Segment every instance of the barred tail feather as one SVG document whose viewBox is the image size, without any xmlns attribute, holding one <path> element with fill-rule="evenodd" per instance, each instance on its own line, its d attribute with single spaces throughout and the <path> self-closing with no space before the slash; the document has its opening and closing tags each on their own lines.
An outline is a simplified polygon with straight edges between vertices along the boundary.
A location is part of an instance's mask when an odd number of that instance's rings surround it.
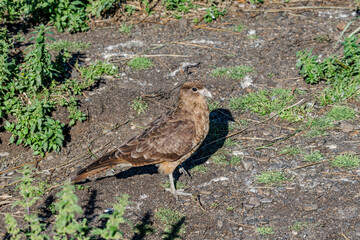
<svg viewBox="0 0 360 240">
<path fill-rule="evenodd" d="M 99 173 L 107 170 L 114 166 L 115 166 L 122 163 L 126 163 L 127 162 L 121 159 L 117 158 L 116 159 L 114 152 L 112 153 L 104 156 L 95 161 L 85 168 L 79 171 L 76 176 L 72 179 L 72 183 L 75 183 L 83 180 L 90 176 L 92 176 Z"/>
</svg>

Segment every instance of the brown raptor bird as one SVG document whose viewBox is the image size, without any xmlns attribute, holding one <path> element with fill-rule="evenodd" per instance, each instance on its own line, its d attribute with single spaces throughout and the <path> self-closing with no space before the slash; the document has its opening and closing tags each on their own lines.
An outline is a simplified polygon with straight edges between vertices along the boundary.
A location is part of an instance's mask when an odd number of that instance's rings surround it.
<svg viewBox="0 0 360 240">
<path fill-rule="evenodd" d="M 79 171 L 73 181 L 74 183 L 85 179 L 89 176 L 91 176 L 117 165 L 123 165 L 136 167 L 154 164 L 159 164 L 159 173 L 168 174 L 171 187 L 169 190 L 174 196 L 181 195 L 192 195 L 175 189 L 173 173 L 177 166 L 187 159 L 199 148 L 206 136 L 209 130 L 209 112 L 205 97 L 211 97 L 211 93 L 206 89 L 204 84 L 200 82 L 185 82 L 181 88 L 177 107 L 163 116 L 153 121 L 147 129 L 139 135 L 134 137 L 108 154 L 100 158 L 85 168 Z"/>
</svg>

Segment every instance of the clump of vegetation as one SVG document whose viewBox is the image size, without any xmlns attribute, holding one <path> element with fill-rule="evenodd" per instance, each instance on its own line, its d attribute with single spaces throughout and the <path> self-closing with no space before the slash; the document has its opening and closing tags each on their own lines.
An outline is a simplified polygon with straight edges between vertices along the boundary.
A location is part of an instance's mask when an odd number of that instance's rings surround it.
<svg viewBox="0 0 360 240">
<path fill-rule="evenodd" d="M 310 225 L 306 222 L 296 222 L 292 225 L 294 226 L 291 226 L 291 229 L 298 232 L 305 230 L 307 227 L 308 229 L 308 225 Z"/>
<path fill-rule="evenodd" d="M 140 114 L 145 113 L 148 107 L 147 103 L 141 98 L 143 97 L 136 97 L 138 98 L 134 99 L 131 105 L 133 109 L 138 113 L 136 114 Z"/>
<path fill-rule="evenodd" d="M 347 101 L 349 99 L 358 97 L 359 95 L 358 87 L 360 83 L 360 76 L 358 73 L 360 69 L 359 61 L 358 61 L 360 54 L 360 47 L 357 42 L 358 38 L 356 35 L 345 39 L 343 43 L 344 49 L 343 57 L 331 56 L 320 61 L 318 61 L 319 57 L 312 55 L 312 51 L 301 51 L 297 53 L 298 60 L 296 67 L 300 69 L 300 73 L 307 83 L 312 84 L 316 84 L 324 80 L 328 85 L 320 95 L 319 100 L 320 104 L 324 105 L 332 103 Z"/>
<path fill-rule="evenodd" d="M 230 78 L 235 80 L 239 80 L 245 77 L 246 73 L 249 73 L 254 71 L 253 68 L 246 66 L 241 65 L 239 66 L 231 67 L 227 68 L 225 67 L 217 68 L 212 71 L 212 75 L 215 76 L 221 76 Z"/>
<path fill-rule="evenodd" d="M 89 227 L 86 217 L 81 222 L 76 219 L 77 215 L 83 213 L 82 209 L 78 204 L 78 198 L 74 193 L 75 187 L 69 183 L 65 183 L 60 191 L 57 195 L 57 199 L 51 210 L 55 216 L 54 228 L 52 228 L 54 239 L 98 239 L 99 235 L 103 239 L 117 239 L 122 238 L 123 234 L 119 229 L 119 225 L 125 223 L 130 223 L 123 218 L 125 206 L 128 204 L 128 196 L 124 195 L 118 199 L 118 203 L 114 205 L 112 214 L 104 214 L 99 217 L 108 219 L 104 228 Z M 40 186 L 35 184 L 35 180 L 32 176 L 32 171 L 27 166 L 22 170 L 23 176 L 18 186 L 21 199 L 15 202 L 14 206 L 18 205 L 24 208 L 25 212 L 24 219 L 26 223 L 23 228 L 19 228 L 16 219 L 10 214 L 6 214 L 5 220 L 6 228 L 12 239 L 49 239 L 48 235 L 44 233 L 45 227 L 45 223 L 41 223 L 38 215 L 32 207 L 44 193 L 44 189 Z"/>
<path fill-rule="evenodd" d="M 317 162 L 322 160 L 324 156 L 323 154 L 318 151 L 315 151 L 311 152 L 311 153 L 304 156 L 304 161 L 311 162 Z"/>
<path fill-rule="evenodd" d="M 249 110 L 255 113 L 259 113 L 261 115 L 266 115 L 272 113 L 277 113 L 279 117 L 292 122 L 296 122 L 300 121 L 304 119 L 307 113 L 312 110 L 303 105 L 290 108 L 286 109 L 286 107 L 294 103 L 295 97 L 291 90 L 278 88 L 271 90 L 261 90 L 256 92 L 250 93 L 241 97 L 230 98 L 230 108 L 233 110 Z"/>
<path fill-rule="evenodd" d="M 258 233 L 259 233 L 264 236 L 269 235 L 275 234 L 275 232 L 272 227 L 268 227 L 264 226 L 262 227 L 258 227 L 254 230 Z"/>
<path fill-rule="evenodd" d="M 180 212 L 173 210 L 169 208 L 161 208 L 156 211 L 154 218 L 160 221 L 164 228 L 164 233 L 163 233 L 165 236 L 164 240 L 168 235 L 169 238 L 171 234 L 172 239 L 179 239 L 185 232 L 185 228 L 186 230 L 184 223 L 185 218 Z M 173 236 L 172 229 L 172 228 L 176 227 L 175 232 L 176 230 L 175 235 L 177 236 Z"/>
<path fill-rule="evenodd" d="M 206 9 L 206 13 L 203 18 L 205 23 L 210 23 L 221 16 L 224 16 L 226 13 L 227 12 L 226 9 L 222 11 L 218 8 L 216 6 L 212 6 Z"/>
<path fill-rule="evenodd" d="M 191 169 L 192 174 L 193 173 L 206 173 L 209 169 L 209 168 L 203 165 L 198 165 L 194 167 Z"/>
<path fill-rule="evenodd" d="M 120 26 L 119 30 L 121 33 L 128 34 L 130 33 L 133 27 L 133 25 L 124 23 Z"/>
<path fill-rule="evenodd" d="M 126 64 L 132 68 L 136 70 L 144 70 L 148 68 L 153 66 L 153 64 L 151 60 L 147 58 L 143 57 L 136 57 L 132 59 Z"/>
<path fill-rule="evenodd" d="M 331 165 L 335 167 L 345 168 L 349 169 L 350 168 L 359 167 L 360 165 L 360 161 L 357 155 L 347 154 L 343 154 L 335 157 L 333 161 L 331 161 Z"/>
<path fill-rule="evenodd" d="M 256 181 L 259 183 L 267 184 L 268 185 L 279 184 L 288 180 L 290 180 L 285 176 L 284 172 L 280 171 L 276 172 L 268 171 L 260 174 L 255 177 Z"/>
<path fill-rule="evenodd" d="M 287 147 L 289 148 L 285 148 L 280 151 L 280 154 L 290 155 L 294 156 L 299 154 L 303 152 L 302 151 L 300 148 L 294 147 Z"/>
<path fill-rule="evenodd" d="M 89 88 L 103 75 L 107 74 L 111 75 L 116 73 L 117 69 L 112 65 L 104 63 L 97 63 L 95 66 L 79 68 L 82 76 L 82 80 L 70 79 L 66 78 L 68 63 L 71 54 L 59 54 L 54 58 L 48 51 L 47 39 L 52 40 L 46 36 L 50 33 L 45 25 L 40 25 L 35 33 L 37 35 L 31 39 L 36 41 L 28 47 L 24 59 L 18 58 L 14 58 L 10 53 L 13 48 L 13 37 L 12 39 L 4 28 L 0 30 L 1 39 L 0 42 L 0 118 L 6 119 L 4 128 L 13 134 L 8 141 L 11 143 L 22 144 L 31 148 L 34 155 L 43 154 L 46 152 L 55 151 L 59 151 L 63 144 L 64 140 L 64 132 L 65 124 L 52 117 L 52 113 L 59 107 L 66 107 L 69 113 L 70 126 L 74 125 L 78 121 L 82 121 L 86 120 L 86 114 L 80 111 L 78 101 L 75 96 L 82 94 L 83 91 Z"/>
<path fill-rule="evenodd" d="M 334 106 L 329 112 L 326 116 L 327 117 L 332 120 L 334 121 L 347 120 L 352 120 L 356 118 L 356 111 L 346 106 Z"/>
<path fill-rule="evenodd" d="M 334 121 L 347 120 L 352 120 L 356 118 L 356 112 L 352 109 L 346 106 L 334 106 L 325 116 L 319 117 L 311 118 L 307 121 L 306 126 L 309 130 L 306 136 L 309 137 L 313 137 L 322 135 L 326 134 L 326 130 L 334 126 L 333 123 Z"/>
<path fill-rule="evenodd" d="M 53 50 L 59 52 L 62 50 L 64 50 L 72 52 L 76 52 L 81 50 L 85 50 L 89 48 L 91 44 L 90 43 L 86 43 L 81 41 L 77 42 L 72 42 L 65 40 L 58 40 L 60 41 L 56 41 L 48 45 L 48 49 L 51 50 Z"/>
</svg>

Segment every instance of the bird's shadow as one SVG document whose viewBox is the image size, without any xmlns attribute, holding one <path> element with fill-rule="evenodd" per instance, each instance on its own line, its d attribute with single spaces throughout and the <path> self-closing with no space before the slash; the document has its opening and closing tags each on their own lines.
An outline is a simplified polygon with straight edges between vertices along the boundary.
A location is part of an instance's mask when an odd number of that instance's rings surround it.
<svg viewBox="0 0 360 240">
<path fill-rule="evenodd" d="M 202 144 L 196 152 L 185 162 L 181 165 L 187 170 L 190 170 L 196 166 L 200 165 L 204 163 L 215 153 L 221 148 L 223 147 L 225 141 L 229 131 L 229 122 L 234 120 L 230 111 L 226 109 L 221 108 L 214 110 L 210 113 L 210 123 L 208 135 L 207 135 Z M 173 178 L 178 179 L 178 171 Z"/>
<path fill-rule="evenodd" d="M 221 108 L 211 111 L 209 118 L 210 122 L 208 134 L 204 141 L 198 150 L 187 160 L 181 166 L 188 170 L 189 170 L 198 165 L 200 165 L 207 161 L 215 152 L 223 146 L 227 135 L 229 131 L 229 121 L 234 121 L 233 117 L 229 110 Z M 148 174 L 152 175 L 158 173 L 158 168 L 154 165 L 150 165 L 148 166 L 136 167 L 132 167 L 126 170 L 120 172 L 114 175 L 117 179 L 124 179 L 132 177 L 136 175 Z M 180 174 L 178 170 L 174 170 L 174 176 L 175 180 L 179 179 Z M 101 180 L 109 177 L 101 177 L 96 180 Z"/>
</svg>

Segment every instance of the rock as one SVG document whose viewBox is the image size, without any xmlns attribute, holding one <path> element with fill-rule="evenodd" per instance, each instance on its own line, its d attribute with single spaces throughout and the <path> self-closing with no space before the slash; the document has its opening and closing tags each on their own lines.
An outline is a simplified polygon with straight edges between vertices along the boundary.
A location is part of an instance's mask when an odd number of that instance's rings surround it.
<svg viewBox="0 0 360 240">
<path fill-rule="evenodd" d="M 212 195 L 216 198 L 220 198 L 224 195 L 220 192 L 216 192 Z"/>
<path fill-rule="evenodd" d="M 243 205 L 246 209 L 250 209 L 254 208 L 254 205 L 252 204 L 244 203 Z"/>
<path fill-rule="evenodd" d="M 340 31 L 343 31 L 347 25 L 347 23 L 345 22 L 339 22 L 341 23 L 337 24 L 336 28 Z"/>
<path fill-rule="evenodd" d="M 254 207 L 257 207 L 261 205 L 260 199 L 257 197 L 254 196 L 250 198 L 248 203 L 254 205 Z"/>
<path fill-rule="evenodd" d="M 249 171 L 253 166 L 253 165 L 252 161 L 244 159 L 244 160 L 241 161 L 242 166 L 245 171 Z"/>
<path fill-rule="evenodd" d="M 342 131 L 347 132 L 353 131 L 355 128 L 355 126 L 346 121 L 340 121 L 340 126 L 338 127 L 340 127 Z"/>
<path fill-rule="evenodd" d="M 314 211 L 318 209 L 318 205 L 314 204 L 306 204 L 303 206 L 305 212 L 306 211 Z"/>
<path fill-rule="evenodd" d="M 11 154 L 9 152 L 0 152 L 0 157 L 7 157 Z"/>
<path fill-rule="evenodd" d="M 222 220 L 218 220 L 217 222 L 217 226 L 218 228 L 222 228 L 223 226 L 223 221 Z"/>
<path fill-rule="evenodd" d="M 200 194 L 206 195 L 210 195 L 212 192 L 211 191 L 201 190 L 200 189 Z"/>
<path fill-rule="evenodd" d="M 273 201 L 273 199 L 267 198 L 262 198 L 264 199 L 260 199 L 261 204 L 262 203 L 266 203 L 264 204 L 268 203 L 272 203 Z"/>
</svg>

